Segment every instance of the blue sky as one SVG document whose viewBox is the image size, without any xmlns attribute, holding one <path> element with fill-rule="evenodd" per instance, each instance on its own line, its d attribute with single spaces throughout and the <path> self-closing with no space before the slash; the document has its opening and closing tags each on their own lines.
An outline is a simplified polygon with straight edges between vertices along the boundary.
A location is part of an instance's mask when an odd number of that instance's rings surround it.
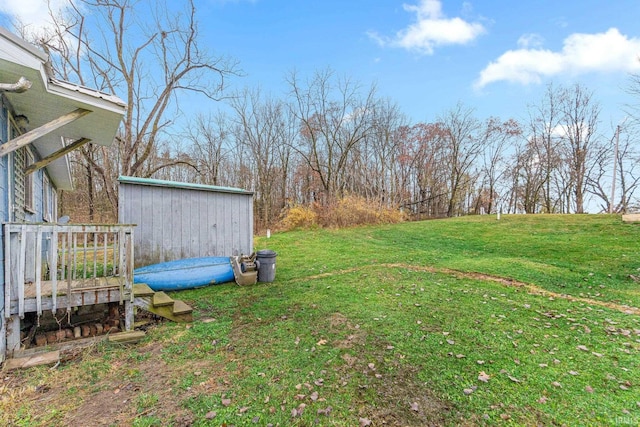
<svg viewBox="0 0 640 427">
<path fill-rule="evenodd" d="M 286 90 L 285 75 L 295 69 L 302 76 L 311 76 L 315 71 L 331 67 L 337 74 L 348 76 L 367 86 L 375 82 L 380 96 L 392 98 L 412 121 L 432 121 L 459 102 L 476 109 L 478 117 L 527 118 L 527 105 L 539 102 L 549 82 L 559 85 L 580 83 L 592 91 L 602 107 L 601 131 L 605 132 L 624 117 L 624 104 L 634 101 L 624 90 L 629 73 L 640 73 L 640 0 L 554 0 L 499 0 L 470 2 L 441 0 L 341 0 L 308 1 L 304 0 L 196 0 L 203 43 L 214 52 L 231 55 L 238 60 L 246 76 L 232 80 L 235 88 L 260 86 L 264 91 L 280 97 Z M 8 14 L 21 16 L 23 21 L 36 23 L 43 19 L 41 15 L 43 0 L 0 0 L 0 11 L 5 12 L 0 23 L 8 25 Z"/>
</svg>

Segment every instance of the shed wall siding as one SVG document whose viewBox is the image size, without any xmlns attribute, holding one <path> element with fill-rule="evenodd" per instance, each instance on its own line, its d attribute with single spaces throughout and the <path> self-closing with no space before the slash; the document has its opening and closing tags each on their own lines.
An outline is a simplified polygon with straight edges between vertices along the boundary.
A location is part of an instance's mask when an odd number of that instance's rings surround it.
<svg viewBox="0 0 640 427">
<path fill-rule="evenodd" d="M 137 266 L 185 258 L 208 256 L 229 256 L 252 253 L 253 249 L 253 199 L 251 194 L 239 194 L 164 186 L 156 186 L 126 183 L 121 182 L 119 189 L 119 223 L 137 224 L 134 236 L 134 259 Z"/>
</svg>

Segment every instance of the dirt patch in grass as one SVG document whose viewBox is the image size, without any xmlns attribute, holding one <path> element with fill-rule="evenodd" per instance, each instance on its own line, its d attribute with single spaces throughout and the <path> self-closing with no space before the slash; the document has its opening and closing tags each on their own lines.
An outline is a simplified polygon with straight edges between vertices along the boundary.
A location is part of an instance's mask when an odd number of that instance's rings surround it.
<svg viewBox="0 0 640 427">
<path fill-rule="evenodd" d="M 387 268 L 404 268 L 413 271 L 422 271 L 431 273 L 450 274 L 456 277 L 484 281 L 489 281 L 501 284 L 505 286 L 523 288 L 530 294 L 553 298 L 563 299 L 575 302 L 579 302 L 595 306 L 604 307 L 627 314 L 640 315 L 640 308 L 625 305 L 607 301 L 601 301 L 590 298 L 580 297 L 549 291 L 542 288 L 534 284 L 519 281 L 509 278 L 500 277 L 482 273 L 472 272 L 466 272 L 445 268 L 440 268 L 425 266 L 418 266 L 410 264 L 394 263 L 388 264 L 379 264 L 378 267 Z M 351 273 L 366 269 L 369 270 L 372 266 L 362 266 L 333 272 L 329 272 L 307 277 L 307 279 L 315 279 L 345 274 Z"/>
<path fill-rule="evenodd" d="M 393 369 L 378 369 L 377 364 L 367 363 L 354 356 L 346 355 L 342 358 L 347 364 L 344 369 L 361 371 L 367 379 L 357 388 L 358 414 L 359 418 L 371 420 L 371 425 L 406 426 L 438 426 L 446 424 L 451 418 L 453 409 L 451 404 L 436 397 L 427 384 L 419 380 L 419 369 L 414 366 L 402 363 L 396 360 L 392 361 Z M 380 368 L 385 364 L 384 359 L 380 358 Z"/>
<path fill-rule="evenodd" d="M 151 417 L 161 421 L 162 425 L 189 426 L 194 422 L 194 415 L 182 405 L 185 400 L 197 395 L 219 393 L 224 387 L 224 370 L 212 364 L 210 360 L 199 360 L 180 365 L 169 365 L 161 357 L 163 342 L 154 342 L 144 346 L 138 346 L 136 352 L 143 356 L 140 361 L 113 362 L 111 369 L 94 383 L 65 376 L 64 371 L 53 371 L 41 379 L 41 386 L 27 386 L 29 371 L 19 371 L 12 373 L 3 373 L 3 391 L 29 408 L 30 417 L 37 426 L 47 420 L 46 425 L 89 425 L 93 426 L 130 425 L 138 418 Z M 196 376 L 191 387 L 180 387 L 180 381 L 188 375 Z M 56 416 L 51 415 L 52 407 L 61 412 Z M 81 369 L 77 365 L 74 370 Z"/>
<path fill-rule="evenodd" d="M 334 313 L 330 316 L 329 323 L 330 331 L 334 333 L 338 331 L 347 331 L 348 335 L 342 339 L 333 343 L 334 347 L 342 349 L 349 349 L 355 346 L 364 344 L 365 340 L 365 335 L 360 329 L 359 325 L 355 325 L 350 322 L 347 317 L 340 313 Z"/>
<path fill-rule="evenodd" d="M 115 424 L 120 425 L 129 425 L 137 418 L 148 415 L 152 415 L 161 419 L 184 419 L 189 420 L 190 416 L 180 405 L 181 398 L 176 399 L 175 380 L 175 373 L 160 357 L 162 347 L 161 343 L 153 343 L 140 349 L 142 354 L 148 353 L 148 358 L 134 365 L 123 369 L 135 369 L 138 373 L 134 379 L 127 379 L 118 375 L 116 369 L 114 374 L 104 378 L 93 387 L 97 392 L 84 394 L 78 408 L 65 416 L 64 423 L 68 425 L 85 425 L 106 426 Z M 147 400 L 157 402 L 145 408 L 145 400 L 139 396 L 147 396 Z"/>
<path fill-rule="evenodd" d="M 412 367 L 406 366 L 393 376 L 383 380 L 374 388 L 378 398 L 375 405 L 367 405 L 362 412 L 371 420 L 373 425 L 408 426 L 439 426 L 445 424 L 449 414 L 452 409 L 447 403 L 436 398 L 426 385 L 416 381 L 417 374 Z"/>
<path fill-rule="evenodd" d="M 358 418 L 371 420 L 371 425 L 406 426 L 435 426 L 445 424 L 451 410 L 450 404 L 437 398 L 427 385 L 418 380 L 419 368 L 402 362 L 390 355 L 393 347 L 384 342 L 368 343 L 367 333 L 341 313 L 337 312 L 331 314 L 328 320 L 331 332 L 346 331 L 347 335 L 344 339 L 332 342 L 333 346 L 344 351 L 340 357 L 344 363 L 338 370 L 344 382 L 358 381 L 356 400 Z M 361 356 L 366 354 L 366 359 Z"/>
</svg>

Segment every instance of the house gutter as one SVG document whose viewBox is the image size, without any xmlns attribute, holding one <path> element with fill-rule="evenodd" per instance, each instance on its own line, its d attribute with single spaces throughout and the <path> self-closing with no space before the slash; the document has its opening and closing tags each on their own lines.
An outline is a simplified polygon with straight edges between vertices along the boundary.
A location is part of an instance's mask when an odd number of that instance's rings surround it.
<svg viewBox="0 0 640 427">
<path fill-rule="evenodd" d="M 16 83 L 0 83 L 0 91 L 5 92 L 23 93 L 29 89 L 32 85 L 31 81 L 27 80 L 25 77 L 21 77 Z"/>
</svg>

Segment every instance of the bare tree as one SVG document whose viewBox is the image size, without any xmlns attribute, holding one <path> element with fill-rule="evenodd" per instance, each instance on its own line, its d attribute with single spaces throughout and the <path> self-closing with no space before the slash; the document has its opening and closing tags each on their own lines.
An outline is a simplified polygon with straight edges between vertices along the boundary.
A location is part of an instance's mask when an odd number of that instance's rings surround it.
<svg viewBox="0 0 640 427">
<path fill-rule="evenodd" d="M 345 175 L 350 166 L 349 160 L 354 148 L 363 141 L 372 128 L 371 112 L 375 103 L 375 89 L 373 85 L 362 97 L 360 85 L 347 78 L 336 78 L 331 70 L 316 72 L 312 79 L 303 84 L 294 71 L 287 77 L 292 101 L 292 112 L 300 124 L 300 145 L 293 146 L 321 182 L 324 195 L 328 200 L 341 196 L 346 184 Z"/>
<path fill-rule="evenodd" d="M 562 125 L 564 129 L 564 140 L 566 144 L 568 165 L 571 172 L 575 209 L 575 213 L 584 213 L 585 195 L 587 183 L 587 173 L 593 160 L 594 149 L 597 142 L 597 130 L 600 109 L 599 105 L 593 98 L 593 94 L 577 83 L 571 88 L 563 90 L 560 107 L 563 115 Z"/>
<path fill-rule="evenodd" d="M 354 147 L 351 157 L 352 166 L 347 172 L 347 180 L 350 191 L 382 206 L 397 206 L 399 203 L 397 171 L 396 163 L 398 158 L 400 141 L 397 130 L 406 123 L 406 118 L 400 111 L 397 105 L 388 99 L 380 99 L 375 102 L 371 111 L 371 128 L 361 143 Z"/>
<path fill-rule="evenodd" d="M 593 165 L 587 178 L 587 187 L 589 192 L 598 198 L 601 203 L 600 207 L 603 212 L 626 213 L 632 208 L 636 190 L 640 185 L 640 151 L 634 141 L 636 136 L 634 122 L 625 126 L 620 125 L 616 126 L 612 139 L 606 144 L 600 145 L 595 153 Z M 615 183 L 610 182 L 613 171 L 615 171 Z M 612 166 L 616 162 L 615 168 Z"/>
<path fill-rule="evenodd" d="M 530 160 L 523 159 L 522 165 L 528 168 L 524 173 L 530 178 L 527 182 L 536 184 L 526 193 L 532 196 L 530 192 L 537 188 L 542 190 L 542 196 L 543 212 L 552 213 L 556 211 L 557 207 L 553 189 L 554 177 L 561 164 L 560 147 L 561 143 L 560 124 L 562 117 L 562 112 L 559 105 L 562 91 L 549 84 L 543 97 L 538 104 L 529 106 L 528 135 L 524 135 L 529 139 L 529 147 L 522 153 L 532 156 Z M 528 196 L 526 205 L 529 211 L 536 209 L 531 206 L 532 198 Z M 535 164 L 535 169 L 532 169 L 531 161 Z M 536 189 L 536 201 L 539 196 Z M 536 176 L 534 180 L 532 173 Z"/>
<path fill-rule="evenodd" d="M 418 123 L 412 126 L 400 128 L 399 133 L 402 142 L 398 165 L 401 171 L 402 187 L 405 191 L 403 206 L 409 209 L 419 217 L 425 216 L 441 216 L 446 214 L 449 201 L 449 181 L 450 173 L 446 140 L 445 136 L 446 132 L 441 123 Z"/>
<path fill-rule="evenodd" d="M 497 190 L 499 182 L 508 172 L 505 155 L 508 148 L 514 145 L 515 140 L 521 137 L 522 131 L 518 122 L 512 119 L 502 122 L 494 117 L 490 117 L 485 124 L 485 137 L 486 142 L 482 153 L 482 172 L 484 185 L 486 210 L 487 213 L 492 213 L 495 208 L 495 203 L 500 197 Z"/>
<path fill-rule="evenodd" d="M 227 161 L 235 147 L 235 142 L 230 125 L 230 118 L 222 112 L 215 114 L 208 114 L 200 113 L 196 115 L 193 121 L 189 123 L 186 133 L 190 142 L 192 156 L 194 165 L 198 173 L 199 177 L 198 181 L 204 184 L 213 185 L 222 185 L 222 170 L 225 162 Z"/>
<path fill-rule="evenodd" d="M 273 222 L 280 210 L 284 207 L 286 196 L 286 187 L 291 149 L 294 144 L 296 126 L 288 106 L 281 101 L 263 97 L 259 89 L 245 90 L 232 98 L 231 105 L 235 112 L 236 122 L 236 139 L 243 152 L 243 156 L 248 157 L 255 170 L 255 179 L 252 187 L 255 191 L 257 218 L 260 222 L 259 226 L 268 227 Z"/>
<path fill-rule="evenodd" d="M 447 214 L 450 217 L 460 213 L 458 207 L 465 197 L 463 190 L 469 187 L 470 182 L 475 179 L 473 166 L 484 148 L 485 139 L 478 133 L 481 129 L 481 122 L 473 115 L 475 111 L 458 103 L 454 108 L 450 110 L 440 119 L 439 123 L 443 131 L 443 137 L 446 153 L 445 160 L 447 164 L 449 187 L 449 196 Z"/>
<path fill-rule="evenodd" d="M 185 1 L 181 11 L 170 10 L 165 3 L 148 0 L 69 0 L 70 7 L 64 15 L 51 15 L 56 25 L 55 30 L 40 37 L 39 43 L 53 54 L 52 66 L 57 74 L 70 81 L 91 85 L 105 91 L 118 94 L 126 100 L 127 108 L 120 133 L 113 148 L 87 148 L 85 159 L 101 179 L 113 209 L 117 212 L 117 178 L 120 174 L 133 176 L 150 175 L 162 168 L 182 163 L 185 159 L 165 158 L 166 162 L 151 169 L 145 169 L 145 164 L 157 148 L 164 131 L 173 124 L 180 111 L 176 96 L 180 91 L 213 100 L 221 99 L 225 78 L 236 73 L 236 63 L 225 56 L 211 56 L 199 43 L 198 23 L 195 18 L 195 7 L 192 0 Z M 151 16 L 135 14 L 142 10 L 152 10 Z"/>
</svg>

